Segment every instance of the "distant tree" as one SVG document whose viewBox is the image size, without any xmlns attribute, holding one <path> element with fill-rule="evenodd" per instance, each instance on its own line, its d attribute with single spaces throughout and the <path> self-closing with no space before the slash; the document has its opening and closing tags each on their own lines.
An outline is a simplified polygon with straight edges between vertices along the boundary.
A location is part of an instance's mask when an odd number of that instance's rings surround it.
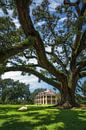
<svg viewBox="0 0 86 130">
<path fill-rule="evenodd" d="M 1 95 L 0 95 L 2 103 L 30 103 L 30 94 L 29 85 L 25 85 L 24 83 L 20 83 L 19 81 L 14 81 L 11 79 L 5 79 L 0 81 L 2 82 L 0 84 L 2 89 L 1 90 Z"/>
</svg>

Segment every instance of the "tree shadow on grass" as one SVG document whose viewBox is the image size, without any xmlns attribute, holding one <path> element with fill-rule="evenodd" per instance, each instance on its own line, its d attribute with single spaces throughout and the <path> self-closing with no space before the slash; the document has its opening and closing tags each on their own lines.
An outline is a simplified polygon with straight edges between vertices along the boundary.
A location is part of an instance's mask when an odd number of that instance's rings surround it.
<svg viewBox="0 0 86 130">
<path fill-rule="evenodd" d="M 10 105 L 0 105 L 0 114 L 5 114 L 10 111 L 16 111 L 17 110 L 19 106 L 13 105 L 14 106 Z"/>
<path fill-rule="evenodd" d="M 0 116 L 1 119 L 6 118 L 6 120 L 2 125 L 0 128 L 0 130 L 36 130 L 38 126 L 39 130 L 86 130 L 86 110 L 60 110 L 59 108 L 59 110 L 52 107 L 48 108 L 50 107 L 45 107 L 39 106 L 41 107 L 36 108 L 38 107 L 29 107 L 29 108 L 28 112 L 22 114 L 26 117 L 27 117 L 27 120 L 23 120 L 23 121 L 20 120 L 22 116 L 21 114 L 20 116 L 20 113 L 17 115 L 8 116 L 2 115 L 2 117 Z M 30 117 L 33 119 L 29 120 L 29 118 Z"/>
<path fill-rule="evenodd" d="M 57 111 L 55 110 L 54 112 L 54 109 L 51 109 L 51 112 L 50 109 L 46 111 L 50 111 L 49 112 L 48 114 L 40 114 L 40 113 L 35 115 L 33 119 L 34 121 L 34 119 L 39 120 L 38 124 L 36 125 L 41 126 L 43 125 L 48 126 L 56 124 L 55 125 L 53 128 L 53 130 L 86 130 L 86 111 L 82 111 L 81 109 L 81 111 L 73 110 L 61 110 Z M 51 128 L 47 130 L 52 130 L 52 127 L 48 127 Z M 28 115 L 29 117 L 29 114 Z"/>
</svg>

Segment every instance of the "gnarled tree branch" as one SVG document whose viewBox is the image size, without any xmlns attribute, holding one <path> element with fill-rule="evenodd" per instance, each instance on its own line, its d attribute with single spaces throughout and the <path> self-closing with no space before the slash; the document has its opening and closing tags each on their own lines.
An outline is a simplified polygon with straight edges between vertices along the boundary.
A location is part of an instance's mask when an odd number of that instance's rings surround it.
<svg viewBox="0 0 86 130">
<path fill-rule="evenodd" d="M 35 37 L 35 42 L 34 47 L 36 51 L 37 55 L 38 62 L 41 67 L 46 69 L 52 74 L 56 77 L 57 77 L 59 81 L 63 81 L 63 83 L 66 79 L 66 77 L 64 73 L 58 70 L 56 70 L 56 69 L 48 60 L 46 56 L 44 45 L 44 44 L 39 34 L 35 29 L 31 20 L 30 14 L 30 10 L 29 8 L 30 4 L 29 3 L 27 4 L 26 5 L 27 1 L 27 0 L 22 1 L 24 0 L 19 1 L 21 0 L 15 0 L 19 16 L 20 22 L 26 35 L 26 36 L 30 36 L 28 35 Z"/>
<path fill-rule="evenodd" d="M 11 46 L 11 47 L 4 50 L 0 50 L 0 64 L 2 64 L 7 60 L 9 60 L 7 59 L 19 53 L 20 52 L 21 52 L 26 49 L 30 47 L 31 46 L 32 46 L 31 42 L 32 44 L 32 40 L 34 45 L 34 43 L 33 38 L 30 37 L 28 38 L 19 44 L 15 45 L 16 46 Z"/>
<path fill-rule="evenodd" d="M 29 66 L 27 65 L 23 66 L 21 65 L 17 65 L 19 66 L 11 67 L 3 67 L 5 66 L 1 67 L 0 68 L 1 69 L 2 69 L 4 74 L 4 72 L 15 71 L 21 71 L 32 74 L 43 80 L 45 82 L 55 87 L 60 90 L 61 90 L 61 83 L 59 82 L 54 81 L 50 78 L 44 76 L 44 75 L 37 71 L 33 69 Z"/>
</svg>

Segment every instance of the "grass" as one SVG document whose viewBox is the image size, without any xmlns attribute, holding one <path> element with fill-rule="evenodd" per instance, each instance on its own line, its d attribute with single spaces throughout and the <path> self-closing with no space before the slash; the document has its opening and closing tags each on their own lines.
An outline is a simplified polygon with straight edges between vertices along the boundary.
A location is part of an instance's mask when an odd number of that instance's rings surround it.
<svg viewBox="0 0 86 130">
<path fill-rule="evenodd" d="M 0 105 L 0 130 L 86 130 L 86 110 L 79 109 L 63 110 L 58 109 L 54 107 L 48 106 L 41 106 L 32 105 L 28 106 L 28 111 L 26 112 L 19 112 L 18 109 L 21 106 L 19 105 Z"/>
</svg>

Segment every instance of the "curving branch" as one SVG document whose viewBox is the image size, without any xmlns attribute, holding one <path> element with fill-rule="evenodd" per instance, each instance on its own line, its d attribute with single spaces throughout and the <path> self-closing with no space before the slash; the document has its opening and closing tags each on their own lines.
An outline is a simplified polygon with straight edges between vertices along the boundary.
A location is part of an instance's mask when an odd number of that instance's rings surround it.
<svg viewBox="0 0 86 130">
<path fill-rule="evenodd" d="M 81 72 L 79 74 L 79 78 L 83 78 L 86 77 L 86 71 Z"/>
<path fill-rule="evenodd" d="M 86 67 L 86 60 L 84 60 L 77 63 L 77 65 L 79 70 L 85 67 Z"/>
<path fill-rule="evenodd" d="M 56 69 L 48 60 L 46 56 L 44 45 L 44 44 L 39 34 L 35 29 L 32 22 L 30 15 L 30 9 L 29 7 L 31 3 L 30 2 L 32 1 L 28 0 L 15 0 L 15 1 L 17 8 L 18 13 L 20 21 L 20 22 L 25 33 L 27 37 L 30 36 L 35 37 L 35 42 L 34 47 L 36 51 L 37 55 L 38 62 L 41 67 L 48 70 L 51 74 L 58 78 L 58 80 L 62 82 L 63 80 L 63 83 L 66 79 L 66 77 L 64 73 L 58 70 L 56 70 Z M 28 5 L 27 3 L 28 1 Z"/>
<path fill-rule="evenodd" d="M 80 2 L 80 0 L 78 0 L 75 2 L 71 2 L 68 0 L 64 0 L 64 4 L 71 6 L 77 6 Z"/>
<path fill-rule="evenodd" d="M 59 82 L 54 81 L 50 78 L 44 76 L 44 75 L 37 71 L 31 68 L 29 67 L 31 66 L 25 65 L 26 66 L 19 65 L 18 66 L 12 67 L 6 67 L 2 66 L 2 68 L 0 65 L 0 69 L 3 70 L 3 73 L 11 71 L 21 71 L 26 73 L 30 73 L 36 76 L 45 82 L 57 88 L 57 89 L 61 90 L 61 83 Z M 2 71 L 1 70 L 1 72 L 2 72 Z"/>
<path fill-rule="evenodd" d="M 22 42 L 15 45 L 16 46 L 11 46 L 11 47 L 4 50 L 0 50 L 0 64 L 2 64 L 7 60 L 9 60 L 7 59 L 19 53 L 20 52 L 21 52 L 26 49 L 32 46 L 33 46 L 34 42 L 34 39 L 30 37 L 28 38 Z"/>
<path fill-rule="evenodd" d="M 77 49 L 77 55 L 81 53 L 82 51 L 86 49 L 86 29 L 83 33 L 81 38 L 80 41 L 79 45 Z"/>
<path fill-rule="evenodd" d="M 61 59 L 53 52 L 46 52 L 47 54 L 53 56 L 55 58 L 55 62 L 57 62 L 57 64 L 61 65 L 61 66 L 65 72 L 65 74 L 69 73 L 67 72 L 65 64 L 61 61 L 63 60 L 59 60 Z"/>
</svg>

